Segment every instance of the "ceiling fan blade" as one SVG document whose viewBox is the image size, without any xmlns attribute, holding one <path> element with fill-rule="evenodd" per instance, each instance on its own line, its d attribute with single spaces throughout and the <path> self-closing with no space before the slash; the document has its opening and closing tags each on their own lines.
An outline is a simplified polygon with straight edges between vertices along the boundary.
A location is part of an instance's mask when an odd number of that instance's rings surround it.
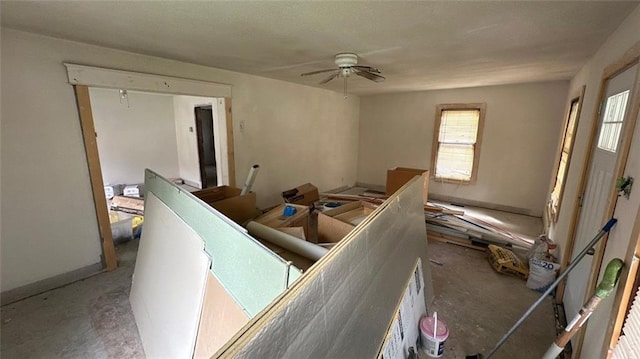
<svg viewBox="0 0 640 359">
<path fill-rule="evenodd" d="M 336 70 L 335 68 L 331 69 L 328 69 L 316 71 L 305 73 L 301 74 L 301 76 L 306 76 L 313 75 L 317 74 L 322 73 L 333 71 L 337 71 Z"/>
<path fill-rule="evenodd" d="M 320 84 L 325 84 L 327 83 L 338 76 L 341 72 L 342 71 L 338 70 L 333 74 L 332 74 L 328 77 L 319 83 Z"/>
<path fill-rule="evenodd" d="M 365 78 L 378 83 L 384 81 L 385 79 L 386 78 L 373 72 L 363 71 L 357 70 L 355 71 L 356 75 L 357 75 Z"/>
<path fill-rule="evenodd" d="M 381 71 L 379 69 L 368 66 L 367 66 L 356 65 L 351 67 L 362 71 L 367 71 L 377 73 L 381 73 Z"/>
</svg>

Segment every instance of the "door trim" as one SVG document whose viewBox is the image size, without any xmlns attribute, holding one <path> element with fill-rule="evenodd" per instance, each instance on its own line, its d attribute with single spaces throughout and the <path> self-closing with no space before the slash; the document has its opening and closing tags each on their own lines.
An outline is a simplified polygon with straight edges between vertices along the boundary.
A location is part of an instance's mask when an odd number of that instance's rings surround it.
<svg viewBox="0 0 640 359">
<path fill-rule="evenodd" d="M 633 46 L 619 60 L 605 68 L 602 75 L 596 104 L 594 111 L 587 155 L 584 161 L 583 169 L 577 197 L 574 201 L 574 210 L 569 233 L 569 243 L 574 243 L 581 212 L 581 204 L 586 188 L 600 122 L 600 104 L 605 101 L 606 85 L 609 80 L 638 63 L 640 58 L 640 41 Z M 638 77 L 639 69 L 632 87 L 633 95 L 630 99 L 629 110 L 626 114 L 619 154 L 617 158 L 613 174 L 613 180 L 602 222 L 603 225 L 614 213 L 617 200 L 617 193 L 613 184 L 618 177 L 623 173 L 629 152 L 640 105 Z M 593 295 L 601 268 L 607 241 L 609 235 L 605 235 L 597 246 L 593 259 L 587 286 L 587 292 L 584 299 L 585 301 Z M 579 333 L 573 355 L 574 359 L 580 356 L 588 321 Z M 613 341 L 613 329 L 610 324 L 607 329 L 603 351 L 609 347 L 609 342 Z M 619 286 L 626 286 L 626 278 L 621 277 Z M 616 302 L 613 307 L 616 308 L 620 303 Z M 569 258 L 572 253 L 568 253 Z"/>
<path fill-rule="evenodd" d="M 104 260 L 105 269 L 110 271 L 117 269 L 117 261 L 110 223 L 100 163 L 96 137 L 88 86 L 82 85 L 74 85 L 78 110 L 82 132 L 93 196 Z"/>
</svg>

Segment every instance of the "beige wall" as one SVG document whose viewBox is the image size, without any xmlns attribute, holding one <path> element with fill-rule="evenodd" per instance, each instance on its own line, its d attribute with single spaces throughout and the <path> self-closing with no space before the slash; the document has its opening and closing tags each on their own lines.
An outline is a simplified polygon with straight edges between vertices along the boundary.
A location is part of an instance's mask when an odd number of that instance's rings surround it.
<svg viewBox="0 0 640 359">
<path fill-rule="evenodd" d="M 64 62 L 173 76 L 229 84 L 233 86 L 233 110 L 236 168 L 236 182 L 241 184 L 251 165 L 259 162 L 261 169 L 254 186 L 261 207 L 279 203 L 281 191 L 309 181 L 324 190 L 355 182 L 358 142 L 359 98 L 355 95 L 344 101 L 340 93 L 254 76 L 35 35 L 2 28 L 1 60 L 2 72 L 2 238 L 2 292 L 7 290 L 99 262 L 101 252 L 86 161 L 73 90 L 67 82 Z M 239 124 L 242 120 L 245 130 L 240 132 Z"/>
<path fill-rule="evenodd" d="M 540 217 L 544 205 L 563 116 L 568 86 L 568 81 L 551 82 L 433 91 L 372 96 L 361 98 L 360 140 L 358 170 L 358 181 L 367 184 L 385 185 L 386 169 L 396 166 L 426 168 L 430 167 L 436 105 L 452 103 L 487 103 L 477 180 L 475 184 L 463 185 L 431 182 L 429 188 L 432 194 L 515 208 Z"/>
<path fill-rule="evenodd" d="M 132 184 L 144 182 L 144 171 L 147 167 L 168 178 L 174 178 L 179 176 L 177 151 L 176 146 L 176 127 L 174 123 L 174 113 L 172 96 L 135 92 L 128 92 L 128 100 L 120 100 L 119 90 L 113 89 L 90 88 L 90 96 L 102 172 L 104 184 Z"/>
<path fill-rule="evenodd" d="M 587 85 L 574 146 L 574 150 L 563 197 L 563 202 L 559 215 L 557 223 L 550 226 L 549 231 L 550 237 L 559 243 L 561 248 L 565 247 L 569 235 L 570 225 L 574 211 L 574 202 L 578 195 L 577 191 L 581 178 L 587 153 L 589 137 L 596 109 L 597 98 L 604 69 L 619 60 L 625 52 L 640 40 L 640 8 L 636 8 L 607 40 L 597 52 L 572 80 L 570 86 L 570 93 L 577 93 L 582 86 Z M 613 298 L 610 298 L 591 318 L 588 325 L 582 352 L 582 358 L 599 358 L 604 335 L 610 317 Z M 567 293 L 564 298 L 580 298 L 572 303 L 565 303 L 565 307 L 578 308 L 582 303 L 582 294 L 574 293 Z M 640 153 L 630 153 L 629 162 L 640 161 Z M 623 243 L 616 243 L 617 248 L 626 248 L 629 242 L 627 237 Z M 619 257 L 624 258 L 624 253 L 617 253 Z M 568 97 L 565 102 L 569 101 Z"/>
</svg>

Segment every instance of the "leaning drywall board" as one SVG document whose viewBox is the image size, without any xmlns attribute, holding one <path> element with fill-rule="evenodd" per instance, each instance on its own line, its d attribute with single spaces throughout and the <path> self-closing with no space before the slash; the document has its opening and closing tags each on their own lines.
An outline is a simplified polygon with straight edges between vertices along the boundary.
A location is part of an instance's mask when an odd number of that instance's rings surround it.
<svg viewBox="0 0 640 359">
<path fill-rule="evenodd" d="M 420 257 L 425 283 L 425 302 L 430 303 L 433 297 L 428 256 L 422 197 L 422 182 L 414 178 L 386 201 L 287 291 L 247 326 L 218 353 L 218 357 L 265 358 L 374 358 L 379 352 L 400 300 L 404 293 L 407 279 L 413 271 L 416 261 Z"/>
<path fill-rule="evenodd" d="M 159 200 L 153 193 L 149 192 L 146 197 L 145 214 L 154 225 L 145 227 L 141 240 L 135 266 L 130 295 L 131 306 L 146 356 L 150 358 L 168 357 L 185 358 L 192 356 L 200 315 L 206 279 L 210 264 L 209 257 L 203 252 L 203 240 L 166 205 Z"/>
<path fill-rule="evenodd" d="M 229 304 L 235 302 L 247 320 L 266 307 L 301 275 L 301 271 L 285 261 L 249 235 L 239 226 L 186 191 L 174 185 L 148 169 L 145 174 L 146 202 L 145 225 L 138 252 L 130 297 L 132 308 L 147 357 L 190 357 L 193 353 L 198 325 L 202 328 L 210 328 L 212 323 L 200 323 L 203 306 L 206 315 L 203 319 L 224 317 L 225 313 L 211 313 L 209 306 L 203 303 L 207 275 L 214 276 L 220 286 L 215 297 Z M 222 338 L 232 337 L 239 326 L 227 326 L 216 332 L 217 341 L 209 343 L 199 337 L 200 347 L 210 348 L 224 344 Z M 236 317 L 243 317 L 235 312 Z"/>
<path fill-rule="evenodd" d="M 204 240 L 204 249 L 211 258 L 211 270 L 218 280 L 248 315 L 252 317 L 265 308 L 292 283 L 301 276 L 301 271 L 280 257 L 248 234 L 246 230 L 187 191 L 177 186 L 150 170 L 145 171 L 145 189 L 152 193 L 168 206 Z M 149 225 L 149 218 L 145 219 L 145 230 Z"/>
</svg>

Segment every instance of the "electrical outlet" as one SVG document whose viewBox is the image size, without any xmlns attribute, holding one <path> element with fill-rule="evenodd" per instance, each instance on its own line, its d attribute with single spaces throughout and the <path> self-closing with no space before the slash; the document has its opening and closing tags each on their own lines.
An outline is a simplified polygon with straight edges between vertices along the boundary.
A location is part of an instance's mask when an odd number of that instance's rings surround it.
<svg viewBox="0 0 640 359">
<path fill-rule="evenodd" d="M 239 127 L 241 132 L 244 132 L 245 126 L 245 121 L 243 120 L 239 122 Z"/>
<path fill-rule="evenodd" d="M 189 128 L 189 132 L 193 133 L 194 132 L 193 127 L 190 126 Z"/>
</svg>

